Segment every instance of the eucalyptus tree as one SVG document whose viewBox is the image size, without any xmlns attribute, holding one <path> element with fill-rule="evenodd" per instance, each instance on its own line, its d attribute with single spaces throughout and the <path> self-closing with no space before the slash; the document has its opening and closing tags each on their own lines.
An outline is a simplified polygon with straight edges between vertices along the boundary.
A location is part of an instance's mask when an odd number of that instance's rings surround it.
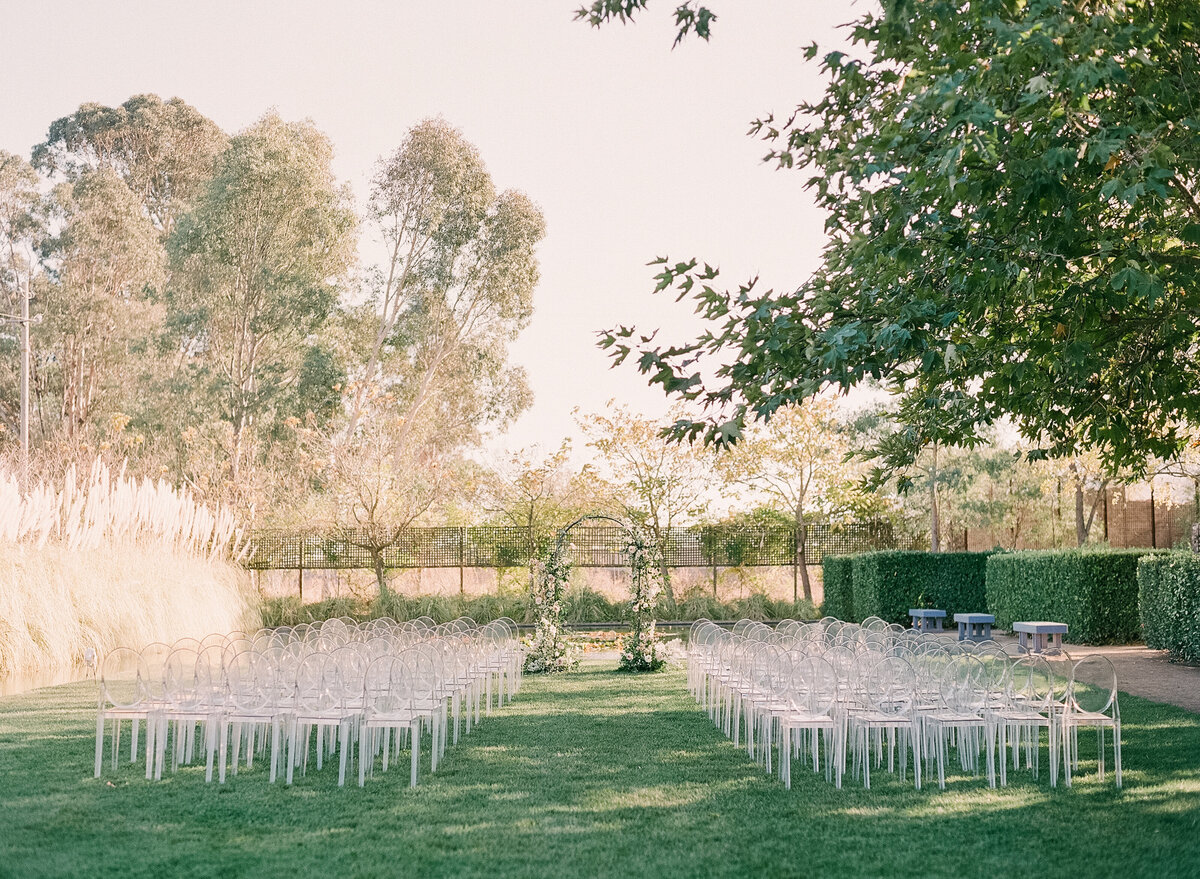
<svg viewBox="0 0 1200 879">
<path fill-rule="evenodd" d="M 42 285 L 39 296 L 45 321 L 39 333 L 39 358 L 42 390 L 57 402 L 60 431 L 72 442 L 86 434 L 96 414 L 125 418 L 123 410 L 138 392 L 125 371 L 139 350 L 162 325 L 162 307 L 148 293 L 163 282 L 166 258 L 158 235 L 135 196 L 113 170 L 101 166 L 55 188 L 52 199 L 58 231 L 42 245 L 49 282 Z"/>
<path fill-rule="evenodd" d="M 381 161 L 372 185 L 369 215 L 388 252 L 375 297 L 375 333 L 352 397 L 347 436 L 353 438 L 367 400 L 380 391 L 393 395 L 404 420 L 398 441 L 419 421 L 436 418 L 449 445 L 471 441 L 484 424 L 504 425 L 530 404 L 524 372 L 507 363 L 507 346 L 527 324 L 532 313 L 532 294 L 539 278 L 535 248 L 546 232 L 540 209 L 525 194 L 511 189 L 498 193 L 477 149 L 444 120 L 432 119 L 416 124 L 396 151 Z"/>
<path fill-rule="evenodd" d="M 225 452 L 231 487 L 238 488 L 257 440 L 270 434 L 278 418 L 305 406 L 311 396 L 327 400 L 329 383 L 338 373 L 315 351 L 316 333 L 328 319 L 355 258 L 356 218 L 348 189 L 337 181 L 331 169 L 332 145 L 310 122 L 288 123 L 272 113 L 233 138 L 216 161 L 214 177 L 197 197 L 194 208 L 180 219 L 169 241 L 173 278 L 168 299 L 188 382 L 203 385 L 228 433 Z"/>
<path fill-rule="evenodd" d="M 20 156 L 0 149 L 0 302 L 5 313 L 12 316 L 21 314 L 21 299 L 32 294 L 41 272 L 40 247 L 46 235 L 45 205 L 39 187 L 39 180 L 35 169 Z M 19 350 L 19 330 L 0 333 L 0 350 L 5 355 L 0 358 L 0 411 L 10 436 L 18 436 L 20 431 Z"/>
<path fill-rule="evenodd" d="M 360 366 L 351 370 L 347 422 L 330 444 L 329 490 L 339 499 L 340 515 L 371 536 L 369 550 L 376 559 L 402 533 L 398 527 L 447 502 L 458 487 L 456 455 L 477 443 L 483 430 L 504 425 L 528 406 L 531 398 L 524 372 L 508 363 L 508 345 L 528 323 L 538 274 L 536 247 L 546 231 L 541 211 L 525 194 L 512 190 L 497 192 L 477 149 L 444 120 L 427 120 L 414 127 L 397 150 L 380 162 L 372 186 L 368 217 L 388 250 L 365 321 L 359 309 L 346 315 L 359 329 L 369 328 Z"/>
<path fill-rule="evenodd" d="M 672 346 L 626 326 L 603 339 L 620 360 L 630 358 L 666 392 L 707 405 L 707 417 L 679 424 L 675 433 L 721 443 L 736 439 L 747 422 L 827 388 L 845 389 L 872 377 L 905 398 L 908 413 L 943 412 L 885 450 L 884 466 L 903 469 L 926 444 L 969 445 L 984 427 L 1008 415 L 1040 455 L 1066 456 L 1095 447 L 1109 470 L 1144 467 L 1149 454 L 1172 458 L 1200 414 L 1200 126 L 1194 97 L 1200 77 L 1200 47 L 1192 0 L 1001 0 L 958 2 L 904 0 L 861 15 L 851 26 L 852 53 L 806 49 L 828 79 L 824 95 L 781 118 L 767 116 L 754 124 L 780 168 L 804 168 L 830 235 L 819 271 L 795 290 L 720 289 L 716 271 L 696 260 L 662 261 L 657 287 L 693 299 L 712 325 L 701 337 Z M 645 2 L 603 0 L 582 13 L 597 22 L 638 12 Z M 694 31 L 699 18 L 683 17 L 680 28 Z"/>
<path fill-rule="evenodd" d="M 212 178 L 215 160 L 228 144 L 228 138 L 215 123 L 178 97 L 165 101 L 153 94 L 136 95 L 115 108 L 95 103 L 84 103 L 75 112 L 51 123 L 46 141 L 33 148 L 34 165 L 52 177 L 74 180 L 89 171 L 105 166 L 118 174 L 138 199 L 155 228 L 166 238 L 173 230 L 176 222 Z"/>
</svg>

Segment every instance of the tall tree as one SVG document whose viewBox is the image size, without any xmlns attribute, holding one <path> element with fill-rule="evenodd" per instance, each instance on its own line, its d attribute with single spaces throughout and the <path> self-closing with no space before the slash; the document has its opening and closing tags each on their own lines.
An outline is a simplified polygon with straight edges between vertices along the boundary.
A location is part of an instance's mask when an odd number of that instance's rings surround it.
<svg viewBox="0 0 1200 879">
<path fill-rule="evenodd" d="M 671 347 L 622 327 L 604 339 L 621 360 L 635 354 L 640 368 L 668 392 L 708 404 L 708 418 L 682 425 L 678 432 L 720 442 L 736 436 L 747 421 L 831 386 L 845 388 L 873 376 L 923 409 L 956 401 L 957 416 L 937 424 L 931 440 L 950 446 L 972 441 L 982 427 L 1008 414 L 1036 449 L 1061 457 L 1095 446 L 1111 471 L 1122 465 L 1143 468 L 1148 453 L 1171 457 L 1185 439 L 1181 426 L 1200 417 L 1200 137 L 1194 93 L 1200 70 L 1194 3 L 1184 0 L 1116 0 L 1112 2 L 985 0 L 969 3 L 889 2 L 886 14 L 864 13 L 852 26 L 856 55 L 828 52 L 820 63 L 829 80 L 824 96 L 778 121 L 769 115 L 755 125 L 779 166 L 808 169 L 808 185 L 827 214 L 828 240 L 820 272 L 794 292 L 763 292 L 753 283 L 736 292 L 718 291 L 715 271 L 692 260 L 663 264 L 658 286 L 693 298 L 714 326 L 697 340 Z M 902 468 L 921 446 L 895 444 L 884 464 Z"/>
<path fill-rule="evenodd" d="M 22 297 L 31 296 L 41 271 L 40 249 L 46 235 L 45 205 L 40 192 L 37 173 L 30 164 L 19 156 L 0 149 L 0 302 L 7 315 L 20 315 Z M 20 327 L 14 332 L 4 332 L 0 337 L 0 349 L 5 355 L 0 360 L 0 410 L 5 425 L 11 436 L 18 436 L 20 414 L 19 365 Z"/>
<path fill-rule="evenodd" d="M 356 433 L 353 454 L 346 454 L 346 448 L 335 445 L 328 453 L 324 481 L 333 500 L 334 527 L 352 544 L 360 547 L 370 555 L 381 597 L 388 593 L 385 553 L 400 541 L 409 527 L 418 523 L 439 504 L 444 504 L 458 486 L 456 462 L 444 456 L 436 423 L 427 422 L 404 432 L 404 442 L 398 439 L 404 427 L 385 398 L 376 397 L 372 404 L 379 413 L 367 409 Z"/>
<path fill-rule="evenodd" d="M 836 420 L 836 405 L 832 400 L 819 398 L 800 406 L 792 406 L 779 410 L 769 424 L 752 428 L 742 440 L 717 460 L 719 471 L 731 482 L 759 493 L 791 515 L 797 538 L 797 567 L 805 599 L 812 601 L 812 590 L 807 568 L 806 526 L 814 512 L 823 512 L 827 515 L 842 512 L 831 508 L 831 503 L 839 499 L 836 490 L 856 481 L 847 458 L 849 448 Z"/>
<path fill-rule="evenodd" d="M 216 124 L 178 97 L 164 101 L 155 94 L 135 95 L 116 108 L 88 102 L 71 115 L 53 121 L 46 141 L 33 148 L 34 164 L 45 173 L 72 181 L 91 170 L 103 167 L 114 171 L 129 187 L 164 240 L 173 231 L 176 221 L 192 204 L 213 175 L 215 161 L 229 140 Z"/>
<path fill-rule="evenodd" d="M 671 442 L 663 434 L 663 425 L 611 402 L 604 413 L 576 414 L 577 422 L 609 471 L 617 492 L 616 500 L 625 516 L 647 529 L 665 556 L 671 528 L 685 524 L 702 515 L 709 505 L 713 466 L 711 453 L 702 447 Z M 668 569 L 663 565 L 664 595 L 671 609 L 675 601 Z M 685 416 L 682 410 L 673 409 L 669 417 L 676 420 Z"/>
<path fill-rule="evenodd" d="M 324 388 L 304 387 L 305 365 L 311 362 L 314 334 L 330 315 L 338 296 L 338 285 L 353 264 L 356 222 L 348 189 L 336 181 L 330 166 L 333 150 L 328 139 L 309 122 L 289 123 L 272 113 L 233 139 L 217 160 L 215 176 L 198 197 L 194 209 L 181 218 L 168 244 L 174 271 L 170 303 L 192 382 L 207 382 L 217 398 L 219 416 L 229 427 L 227 456 L 232 487 L 238 487 L 256 436 L 267 434 L 283 406 L 301 390 L 324 394 Z"/>
<path fill-rule="evenodd" d="M 443 120 L 427 120 L 414 127 L 396 152 L 381 162 L 372 187 L 370 217 L 388 248 L 389 258 L 380 273 L 376 293 L 376 329 L 352 400 L 347 435 L 353 437 L 366 399 L 379 390 L 394 394 L 403 417 L 402 435 L 423 419 L 439 418 L 444 435 L 469 441 L 484 424 L 504 424 L 529 405 L 530 397 L 523 371 L 507 364 L 507 346 L 529 322 L 538 272 L 535 248 L 546 232 L 542 213 L 525 194 L 511 190 L 498 193 L 475 147 Z"/>
<path fill-rule="evenodd" d="M 53 202 L 61 223 L 60 232 L 43 245 L 50 281 L 44 288 L 43 303 L 46 321 L 41 336 L 45 342 L 40 358 L 44 381 L 58 400 L 61 429 L 68 439 L 76 439 L 86 431 L 98 404 L 109 402 L 109 414 L 118 414 L 121 407 L 137 393 L 121 370 L 136 350 L 162 326 L 162 310 L 148 294 L 164 280 L 165 255 L 157 233 L 131 191 L 112 170 L 102 167 L 82 173 L 74 182 L 56 187 Z"/>
</svg>

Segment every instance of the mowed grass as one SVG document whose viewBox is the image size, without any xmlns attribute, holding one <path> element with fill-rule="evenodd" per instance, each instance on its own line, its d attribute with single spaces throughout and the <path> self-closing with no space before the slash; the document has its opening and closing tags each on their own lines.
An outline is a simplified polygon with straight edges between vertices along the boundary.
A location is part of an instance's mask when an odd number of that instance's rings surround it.
<svg viewBox="0 0 1200 879">
<path fill-rule="evenodd" d="M 424 771 L 419 789 L 407 788 L 407 761 L 357 787 L 336 788 L 336 765 L 310 773 L 291 787 L 269 785 L 262 764 L 221 786 L 204 784 L 202 767 L 186 768 L 158 783 L 145 782 L 140 764 L 93 780 L 94 687 L 79 683 L 0 700 L 0 875 L 17 877 L 310 876 L 879 876 L 1062 875 L 1084 877 L 1200 877 L 1200 715 L 1123 696 L 1125 790 L 1095 780 L 1095 736 L 1083 735 L 1081 776 L 1070 791 L 1012 772 L 1008 789 L 988 790 L 985 780 L 956 774 L 942 793 L 935 786 L 919 791 L 880 770 L 869 792 L 849 777 L 840 792 L 797 762 L 790 792 L 719 734 L 687 695 L 680 671 L 635 677 L 589 666 L 577 674 L 528 679 L 516 699 L 449 752 L 435 777 Z"/>
</svg>

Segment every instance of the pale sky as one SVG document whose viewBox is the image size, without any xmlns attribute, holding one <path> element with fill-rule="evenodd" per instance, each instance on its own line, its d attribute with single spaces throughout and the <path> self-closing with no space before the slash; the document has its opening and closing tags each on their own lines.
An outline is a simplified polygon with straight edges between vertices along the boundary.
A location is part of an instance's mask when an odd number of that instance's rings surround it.
<svg viewBox="0 0 1200 879">
<path fill-rule="evenodd" d="M 395 148 L 413 123 L 440 114 L 477 145 L 499 188 L 522 189 L 543 208 L 548 225 L 532 324 L 512 348 L 512 360 L 526 367 L 535 396 L 534 406 L 493 447 L 554 446 L 575 431 L 571 409 L 601 410 L 611 397 L 656 417 L 667 405 L 630 366 L 614 371 L 595 343 L 596 330 L 629 322 L 683 339 L 694 328 L 689 309 L 665 296 L 651 297 L 652 270 L 644 264 L 656 256 L 699 257 L 719 266 L 729 286 L 757 274 L 766 286 L 794 287 L 815 268 L 823 239 L 823 217 L 802 188 L 804 172 L 780 172 L 759 162 L 767 147 L 745 135 L 751 120 L 772 111 L 784 117 L 799 99 L 820 94 L 818 66 L 804 63 L 800 48 L 812 41 L 835 49 L 846 33 L 835 28 L 875 5 L 845 0 L 712 0 L 719 17 L 710 44 L 691 40 L 672 51 L 671 1 L 656 0 L 637 25 L 593 29 L 571 18 L 581 0 L 332 2 L 10 2 L 0 20 L 0 147 L 26 156 L 55 120 L 88 101 L 115 105 L 140 92 L 182 98 L 234 133 L 274 107 L 286 119 L 310 118 L 334 141 L 337 171 L 364 201 L 374 161 Z"/>
</svg>

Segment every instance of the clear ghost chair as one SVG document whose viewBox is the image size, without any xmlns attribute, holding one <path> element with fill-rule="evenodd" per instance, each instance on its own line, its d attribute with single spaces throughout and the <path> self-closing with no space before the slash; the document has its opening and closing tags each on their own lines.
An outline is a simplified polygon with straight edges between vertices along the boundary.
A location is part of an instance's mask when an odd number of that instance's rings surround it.
<svg viewBox="0 0 1200 879">
<path fill-rule="evenodd" d="M 912 752 L 915 785 L 918 790 L 921 785 L 921 766 L 919 732 L 914 706 L 916 682 L 915 674 L 910 664 L 901 657 L 887 656 L 876 663 L 866 678 L 863 689 L 864 710 L 852 712 L 848 718 L 848 732 L 853 751 L 853 760 L 856 773 L 861 773 L 865 787 L 869 790 L 872 735 L 881 751 L 885 736 L 888 746 L 888 771 L 894 767 L 895 750 L 899 749 L 901 777 L 906 773 L 908 750 Z"/>
<path fill-rule="evenodd" d="M 145 720 L 149 727 L 151 717 L 156 707 L 149 697 L 145 681 L 147 671 L 145 662 L 139 652 L 126 648 L 118 648 L 105 655 L 99 677 L 99 702 L 96 735 L 94 775 L 99 778 L 102 770 L 105 727 L 108 721 L 112 721 L 111 748 L 111 762 L 115 771 L 118 763 L 122 720 L 131 720 L 131 738 L 130 763 L 135 761 L 138 748 L 138 723 Z M 152 739 L 147 731 L 147 761 L 152 757 Z"/>
<path fill-rule="evenodd" d="M 819 771 L 819 738 L 823 736 L 825 744 L 825 774 L 840 790 L 844 771 L 845 715 L 840 709 L 838 677 L 830 663 L 818 657 L 806 656 L 791 663 L 787 688 L 788 710 L 780 717 L 780 771 L 786 786 L 791 788 L 791 765 L 794 749 L 797 756 L 807 744 L 811 754 L 813 770 Z"/>
<path fill-rule="evenodd" d="M 1112 730 L 1112 737 L 1115 781 L 1117 788 L 1122 788 L 1121 726 L 1116 671 L 1110 659 L 1102 655 L 1091 655 L 1078 660 L 1072 668 L 1061 718 L 1065 784 L 1069 787 L 1072 782 L 1072 771 L 1078 769 L 1078 730 L 1083 727 L 1094 727 L 1097 732 L 1097 757 L 1099 778 L 1103 780 L 1105 773 L 1105 729 Z"/>
<path fill-rule="evenodd" d="M 1007 785 L 1007 761 L 1006 752 L 1010 736 L 1013 768 L 1020 769 L 1020 752 L 1024 749 L 1026 765 L 1032 768 L 1034 778 L 1038 778 L 1040 757 L 1040 730 L 1047 729 L 1051 787 L 1057 785 L 1057 719 L 1054 709 L 1054 675 L 1048 662 L 1040 655 L 1027 655 L 1009 665 L 1003 688 L 1003 703 L 987 711 L 988 721 L 992 728 L 991 739 L 995 743 L 999 772 L 999 784 Z"/>
<path fill-rule="evenodd" d="M 955 656 L 943 671 L 940 690 L 941 704 L 939 708 L 922 714 L 922 722 L 937 760 L 939 789 L 945 789 L 945 764 L 948 758 L 949 733 L 954 733 L 961 765 L 966 770 L 978 773 L 978 755 L 983 744 L 981 737 L 987 739 L 986 756 L 989 785 L 995 787 L 994 754 L 990 737 L 993 728 L 988 725 L 984 712 L 988 706 L 988 678 L 986 670 L 974 655 Z"/>
<path fill-rule="evenodd" d="M 375 755 L 381 752 L 383 772 L 388 770 L 393 735 L 399 749 L 401 734 L 407 734 L 411 745 L 410 770 L 410 786 L 415 787 L 418 781 L 420 718 L 413 708 L 414 690 L 413 671 L 402 658 L 384 657 L 375 660 L 368 666 L 364 681 L 364 711 L 359 741 L 359 785 L 364 786 L 367 774 L 374 774 Z"/>
<path fill-rule="evenodd" d="M 355 713 L 346 706 L 346 693 L 338 664 L 324 654 L 314 654 L 302 659 L 297 670 L 296 694 L 289 725 L 286 782 L 292 784 L 293 770 L 299 764 L 303 773 L 307 768 L 310 732 L 314 728 L 338 734 L 339 770 L 339 786 L 344 786 L 349 747 L 350 725 Z M 316 751 L 317 770 L 323 768 L 323 737 L 319 736 Z"/>
</svg>

